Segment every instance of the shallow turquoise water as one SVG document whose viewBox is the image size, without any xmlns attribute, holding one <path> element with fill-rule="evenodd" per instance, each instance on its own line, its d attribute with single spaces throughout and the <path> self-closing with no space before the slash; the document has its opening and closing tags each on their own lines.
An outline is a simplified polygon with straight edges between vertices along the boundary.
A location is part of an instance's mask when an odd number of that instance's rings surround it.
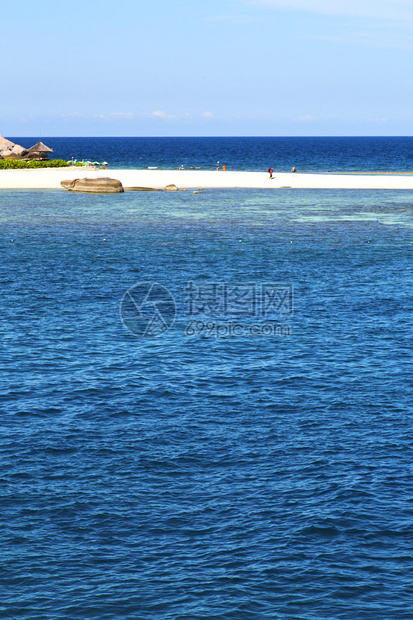
<svg viewBox="0 0 413 620">
<path fill-rule="evenodd" d="M 2 336 L 1 528 L 3 567 L 0 618 L 39 619 L 87 618 L 200 619 L 302 618 L 306 620 L 410 618 L 413 599 L 410 585 L 412 526 L 411 421 L 413 193 L 388 191 L 214 190 L 199 194 L 128 193 L 114 196 L 75 195 L 62 192 L 3 191 L 0 195 L 2 310 L 0 317 Z M 294 314 L 246 315 L 210 307 L 191 318 L 185 288 L 189 281 L 244 284 L 293 283 Z M 132 335 L 123 325 L 118 310 L 125 291 L 138 282 L 157 282 L 171 291 L 176 303 L 176 323 L 162 335 L 151 339 Z M 272 320 L 291 326 L 290 336 L 219 336 L 215 329 L 188 337 L 187 326 L 192 320 L 223 325 L 234 319 L 246 325 Z"/>
</svg>

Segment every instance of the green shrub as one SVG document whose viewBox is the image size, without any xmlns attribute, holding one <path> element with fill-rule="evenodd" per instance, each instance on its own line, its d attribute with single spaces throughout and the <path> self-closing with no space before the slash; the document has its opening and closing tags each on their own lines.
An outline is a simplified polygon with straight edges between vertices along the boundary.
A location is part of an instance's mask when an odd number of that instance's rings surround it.
<svg viewBox="0 0 413 620">
<path fill-rule="evenodd" d="M 65 161 L 61 159 L 54 159 L 49 162 L 51 168 L 52 167 L 66 167 L 70 165 Z M 49 166 L 44 166 L 47 167 Z"/>
<path fill-rule="evenodd" d="M 31 169 L 46 168 L 67 167 L 69 164 L 65 161 L 60 159 L 50 160 L 41 160 L 43 161 L 30 160 L 26 161 L 22 160 L 6 159 L 2 159 L 0 162 L 0 169 Z"/>
</svg>

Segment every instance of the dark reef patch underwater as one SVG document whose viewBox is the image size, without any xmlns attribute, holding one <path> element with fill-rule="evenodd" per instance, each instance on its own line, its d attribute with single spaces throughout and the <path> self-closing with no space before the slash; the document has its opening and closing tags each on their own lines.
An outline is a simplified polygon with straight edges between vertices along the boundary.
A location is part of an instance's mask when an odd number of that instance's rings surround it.
<svg viewBox="0 0 413 620">
<path fill-rule="evenodd" d="M 1 512 L 2 564 L 0 618 L 25 620 L 214 619 L 390 620 L 412 618 L 413 590 L 411 583 L 413 530 L 412 425 L 412 323 L 413 193 L 382 191 L 212 191 L 200 194 L 128 193 L 112 196 L 72 195 L 57 191 L 1 191 L 0 202 L 2 367 Z M 123 326 L 118 308 L 125 292 L 137 282 L 156 282 L 168 289 L 176 302 L 176 321 L 154 338 L 134 336 Z M 269 306 L 277 322 L 290 325 L 290 334 L 219 335 L 210 323 L 264 321 L 259 300 L 248 315 L 246 301 L 265 284 L 292 283 L 293 308 Z M 188 282 L 200 286 L 216 283 L 216 297 L 206 294 L 195 318 L 212 329 L 188 335 Z"/>
</svg>

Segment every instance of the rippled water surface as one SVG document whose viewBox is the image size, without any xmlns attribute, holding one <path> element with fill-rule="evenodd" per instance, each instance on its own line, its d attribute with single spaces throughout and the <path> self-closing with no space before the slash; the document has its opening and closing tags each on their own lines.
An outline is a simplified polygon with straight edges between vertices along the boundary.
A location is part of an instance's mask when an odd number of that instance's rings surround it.
<svg viewBox="0 0 413 620">
<path fill-rule="evenodd" d="M 109 168 L 143 168 L 153 167 L 170 169 L 177 168 L 214 170 L 219 159 L 221 168 L 225 164 L 228 170 L 240 170 L 265 171 L 271 166 L 276 171 L 290 171 L 294 164 L 299 172 L 369 171 L 378 172 L 413 172 L 413 137 L 209 137 L 185 137 L 153 138 L 131 137 L 89 138 L 81 137 L 73 138 L 51 137 L 41 139 L 55 151 L 52 157 L 103 162 L 109 162 Z M 18 137 L 11 140 L 29 149 L 33 144 L 33 138 Z"/>
<path fill-rule="evenodd" d="M 412 432 L 412 325 L 413 193 L 383 191 L 213 190 L 202 193 L 129 193 L 111 196 L 25 191 L 0 193 L 2 377 L 1 390 L 2 421 L 0 490 L 2 557 L 0 617 L 10 620 L 111 619 L 177 620 L 184 619 L 411 619 L 413 604 L 411 580 L 413 531 Z M 293 283 L 294 313 L 275 315 L 276 321 L 289 326 L 291 334 L 221 335 L 213 330 L 188 334 L 187 282 L 241 283 L 259 288 L 264 283 Z M 125 291 L 138 282 L 156 282 L 168 288 L 176 303 L 176 321 L 168 331 L 152 339 L 131 334 L 122 323 L 118 308 Z M 215 309 L 210 307 L 196 317 L 197 322 L 213 323 Z M 252 321 L 262 325 L 263 317 L 256 311 Z M 230 315 L 243 323 L 250 317 Z M 221 313 L 218 323 L 229 323 Z"/>
</svg>

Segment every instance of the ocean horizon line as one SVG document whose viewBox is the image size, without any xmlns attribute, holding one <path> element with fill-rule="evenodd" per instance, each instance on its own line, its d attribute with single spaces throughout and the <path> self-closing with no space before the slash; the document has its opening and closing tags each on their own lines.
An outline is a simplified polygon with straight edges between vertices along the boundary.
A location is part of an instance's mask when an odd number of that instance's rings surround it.
<svg viewBox="0 0 413 620">
<path fill-rule="evenodd" d="M 48 138 L 71 139 L 165 139 L 264 139 L 352 139 L 388 139 L 413 138 L 413 135 L 394 134 L 388 135 L 311 135 L 307 136 L 297 135 L 220 135 L 209 136 L 195 135 L 188 136 L 182 135 L 166 136 L 158 135 L 160 136 L 130 135 L 101 135 L 97 136 L 89 135 L 78 135 L 74 136 L 60 135 L 47 135 L 31 134 L 24 135 L 2 134 L 6 137 L 17 138 L 30 138 L 43 140 Z"/>
</svg>

